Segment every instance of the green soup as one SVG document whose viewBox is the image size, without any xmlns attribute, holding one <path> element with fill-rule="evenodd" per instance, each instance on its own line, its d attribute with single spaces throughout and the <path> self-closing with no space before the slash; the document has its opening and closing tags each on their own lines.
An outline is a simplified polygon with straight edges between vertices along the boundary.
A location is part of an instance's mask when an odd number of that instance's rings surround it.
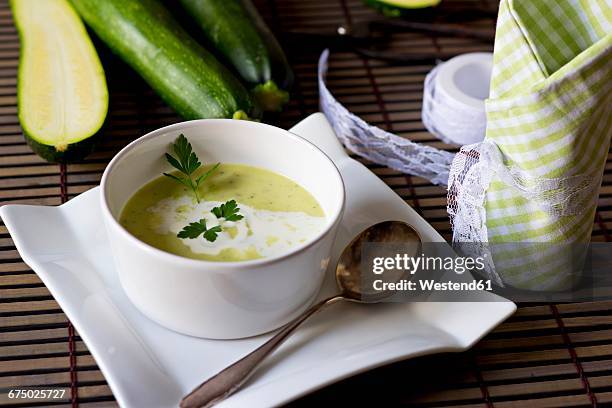
<svg viewBox="0 0 612 408">
<path fill-rule="evenodd" d="M 272 256 L 285 252 L 314 236 L 323 228 L 325 222 L 324 213 L 316 199 L 300 185 L 281 175 L 265 169 L 239 164 L 223 164 L 200 186 L 199 193 L 202 202 L 197 202 L 192 191 L 181 184 L 167 177 L 161 176 L 146 184 L 129 199 L 121 213 L 120 222 L 131 234 L 148 244 L 162 250 L 189 258 L 216 261 L 240 261 Z M 209 225 L 220 224 L 222 231 L 214 242 L 209 242 L 202 237 L 181 239 L 176 236 L 183 227 L 204 217 Z M 244 218 L 235 222 L 227 222 L 212 215 L 211 209 L 230 200 L 236 201 Z M 202 173 L 211 168 L 207 166 L 201 169 Z"/>
</svg>

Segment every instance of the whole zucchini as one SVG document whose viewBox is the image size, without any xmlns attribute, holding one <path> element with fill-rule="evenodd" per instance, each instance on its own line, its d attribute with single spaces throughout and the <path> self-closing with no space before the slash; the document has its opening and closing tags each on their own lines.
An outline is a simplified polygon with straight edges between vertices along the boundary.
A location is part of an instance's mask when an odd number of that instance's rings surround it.
<svg viewBox="0 0 612 408">
<path fill-rule="evenodd" d="M 254 98 L 261 108 L 268 111 L 278 111 L 288 99 L 288 91 L 293 82 L 293 73 L 288 63 L 284 52 L 250 0 L 180 0 L 184 7 L 191 16 L 195 19 L 207 38 L 232 65 L 240 75 L 244 81 L 250 85 Z"/>
<path fill-rule="evenodd" d="M 38 155 L 50 162 L 62 162 L 77 161 L 85 157 L 92 149 L 99 135 L 99 130 L 104 123 L 108 108 L 108 93 L 105 76 L 99 58 L 80 18 L 67 0 L 11 0 L 10 4 L 21 42 L 18 79 L 18 116 L 27 142 Z"/>
<path fill-rule="evenodd" d="M 164 6 L 157 0 L 71 0 L 78 13 L 100 38 L 118 55 L 143 77 L 146 81 L 175 111 L 186 119 L 243 117 L 253 113 L 253 106 L 249 93 L 239 81 L 230 72 L 183 30 Z"/>
</svg>

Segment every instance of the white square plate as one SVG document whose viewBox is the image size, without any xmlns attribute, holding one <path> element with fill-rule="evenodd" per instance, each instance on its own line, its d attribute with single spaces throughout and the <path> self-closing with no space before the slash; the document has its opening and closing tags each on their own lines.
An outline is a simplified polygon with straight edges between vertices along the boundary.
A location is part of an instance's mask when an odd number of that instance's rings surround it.
<svg viewBox="0 0 612 408">
<path fill-rule="evenodd" d="M 180 398 L 202 381 L 267 340 L 270 335 L 231 341 L 208 340 L 182 335 L 166 329 L 149 320 L 133 307 L 121 289 L 113 264 L 99 206 L 99 189 L 95 188 L 59 207 L 8 205 L 1 208 L 0 213 L 23 259 L 41 278 L 79 332 L 104 374 L 122 408 L 176 407 Z M 431 353 L 465 350 L 515 311 L 515 304 L 483 291 L 482 299 L 488 303 L 430 303 L 366 305 L 336 304 L 311 319 L 262 366 L 241 391 L 219 405 L 225 407 L 268 407 L 282 404 L 340 379 L 390 362 Z M 323 114 L 313 114 L 290 130 L 309 140 L 329 155 L 339 168 L 346 186 L 346 210 L 334 250 L 335 257 L 354 235 L 369 225 L 387 219 L 403 220 L 414 226 L 426 242 L 444 242 L 442 237 L 393 191 L 368 169 L 345 154 Z M 319 297 L 331 294 L 335 289 L 331 271 Z"/>
</svg>

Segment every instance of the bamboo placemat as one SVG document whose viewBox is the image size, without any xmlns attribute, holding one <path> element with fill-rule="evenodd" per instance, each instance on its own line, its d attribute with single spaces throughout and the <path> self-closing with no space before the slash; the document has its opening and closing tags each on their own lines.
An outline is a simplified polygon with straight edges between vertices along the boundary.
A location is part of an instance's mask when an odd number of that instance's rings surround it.
<svg viewBox="0 0 612 408">
<path fill-rule="evenodd" d="M 353 377 L 291 403 L 295 407 L 329 406 L 514 407 L 592 406 L 612 404 L 612 301 L 578 304 L 546 305 L 526 305 L 468 352 L 425 357 L 394 364 Z M 103 142 L 97 151 L 82 163 L 63 166 L 46 163 L 33 154 L 23 140 L 17 118 L 16 85 L 19 45 L 7 1 L 0 0 L 0 204 L 17 203 L 57 205 L 97 185 L 103 170 L 111 157 L 129 141 L 153 129 L 180 119 L 158 99 L 138 77 L 104 47 L 98 44 L 110 87 L 111 105 Z M 30 406 L 39 405 L 97 407 L 114 407 L 117 403 L 91 355 L 41 281 L 21 260 L 4 226 L 0 224 L 0 391 L 12 388 L 62 388 L 67 391 L 60 401 L 9 400 L 5 392 L 0 392 L 0 406 Z M 333 51 L 328 80 L 330 89 L 349 109 L 368 121 L 408 138 L 449 150 L 454 148 L 442 143 L 425 131 L 420 120 L 422 82 L 431 64 L 401 65 L 365 58 L 349 51 Z M 357 0 L 261 0 L 257 5 L 282 40 L 292 41 L 288 32 L 333 33 L 339 25 L 346 25 L 377 17 L 376 13 Z M 445 190 L 417 177 L 410 177 L 389 169 L 365 163 L 448 239 L 451 233 L 445 207 Z M 316 64 L 320 49 L 311 44 L 284 44 L 298 78 L 292 101 L 284 113 L 268 120 L 282 127 L 289 127 L 317 109 Z M 491 51 L 491 45 L 465 39 L 434 37 L 417 34 L 393 36 L 391 48 L 404 53 L 440 52 L 453 54 L 474 51 Z M 609 241 L 612 228 L 612 160 L 609 156 L 594 225 L 593 241 Z M 446 1 L 441 9 L 456 9 L 474 5 L 496 7 L 486 0 Z M 493 18 L 472 22 L 469 27 L 493 33 Z"/>
</svg>

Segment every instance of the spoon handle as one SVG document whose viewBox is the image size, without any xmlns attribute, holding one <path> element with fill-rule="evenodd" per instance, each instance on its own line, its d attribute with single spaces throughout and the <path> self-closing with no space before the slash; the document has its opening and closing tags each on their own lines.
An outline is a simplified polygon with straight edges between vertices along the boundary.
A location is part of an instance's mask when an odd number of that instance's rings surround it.
<svg viewBox="0 0 612 408">
<path fill-rule="evenodd" d="M 341 295 L 336 295 L 320 302 L 312 306 L 284 327 L 268 341 L 255 350 L 218 373 L 198 386 L 181 400 L 180 408 L 194 408 L 209 407 L 223 400 L 238 390 L 250 376 L 264 359 L 278 347 L 308 318 L 325 306 L 345 298 Z"/>
</svg>

